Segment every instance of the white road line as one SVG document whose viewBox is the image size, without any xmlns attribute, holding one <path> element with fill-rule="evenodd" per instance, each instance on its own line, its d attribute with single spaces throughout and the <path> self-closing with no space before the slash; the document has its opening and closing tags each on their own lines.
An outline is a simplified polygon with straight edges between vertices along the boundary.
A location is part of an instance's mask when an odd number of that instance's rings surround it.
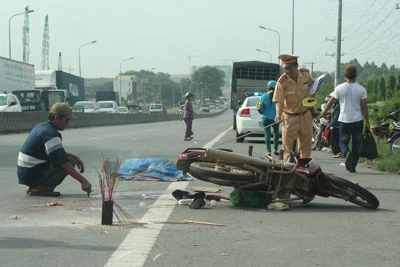
<svg viewBox="0 0 400 267">
<path fill-rule="evenodd" d="M 208 143 L 203 147 L 208 148 L 209 148 L 213 146 L 215 144 L 220 140 L 221 140 L 224 135 L 229 131 L 232 130 L 232 127 L 230 127 L 227 129 L 215 138 L 210 142 Z"/>
<path fill-rule="evenodd" d="M 176 206 L 176 202 L 171 202 L 171 194 L 175 189 L 185 190 L 187 187 L 189 182 L 173 182 L 149 209 L 147 213 L 140 220 L 141 223 L 147 223 L 145 227 L 132 229 L 128 234 L 108 261 L 105 267 L 142 267 L 144 264 L 164 224 L 155 224 L 151 222 L 167 221 L 175 206 Z M 231 130 L 231 126 L 215 138 L 210 142 L 205 145 L 206 148 L 211 147 L 225 135 L 227 131 Z"/>
<path fill-rule="evenodd" d="M 175 182 L 170 184 L 166 191 L 164 192 L 150 208 L 140 221 L 142 223 L 148 223 L 144 228 L 136 228 L 131 230 L 115 252 L 113 254 L 105 266 L 106 267 L 142 267 L 146 260 L 148 255 L 156 240 L 164 224 L 153 224 L 152 222 L 159 221 L 167 221 L 175 206 L 176 202 L 171 201 L 171 192 L 177 189 L 185 190 L 189 182 Z"/>
</svg>

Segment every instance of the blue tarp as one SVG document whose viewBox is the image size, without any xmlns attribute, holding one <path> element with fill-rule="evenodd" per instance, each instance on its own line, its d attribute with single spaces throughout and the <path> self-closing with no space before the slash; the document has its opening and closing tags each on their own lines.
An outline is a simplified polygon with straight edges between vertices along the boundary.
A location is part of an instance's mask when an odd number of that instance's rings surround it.
<svg viewBox="0 0 400 267">
<path fill-rule="evenodd" d="M 163 158 L 136 158 L 132 159 L 127 159 L 123 161 L 117 172 L 119 177 L 122 179 L 141 180 L 150 180 L 173 181 L 186 180 L 190 177 L 186 174 L 184 175 L 181 170 L 177 169 L 175 164 L 167 159 Z M 109 162 L 108 170 L 114 169 L 110 165 L 113 162 Z"/>
</svg>

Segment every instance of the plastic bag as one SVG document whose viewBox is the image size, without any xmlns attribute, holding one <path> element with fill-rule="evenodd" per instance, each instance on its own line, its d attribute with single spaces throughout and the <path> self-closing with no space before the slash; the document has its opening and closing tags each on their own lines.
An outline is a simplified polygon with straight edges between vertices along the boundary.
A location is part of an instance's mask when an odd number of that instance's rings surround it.
<svg viewBox="0 0 400 267">
<path fill-rule="evenodd" d="M 376 143 L 374 138 L 372 135 L 370 130 L 369 129 L 365 129 L 362 140 L 361 144 L 361 148 L 359 154 L 359 156 L 364 157 L 370 159 L 374 159 L 378 157 L 378 153 Z"/>
</svg>

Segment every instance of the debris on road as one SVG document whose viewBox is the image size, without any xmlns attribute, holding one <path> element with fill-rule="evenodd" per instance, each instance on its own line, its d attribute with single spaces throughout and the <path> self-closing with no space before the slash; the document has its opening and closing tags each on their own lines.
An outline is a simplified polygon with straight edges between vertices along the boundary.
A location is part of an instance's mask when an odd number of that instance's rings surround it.
<svg viewBox="0 0 400 267">
<path fill-rule="evenodd" d="M 51 202 L 47 203 L 47 206 L 64 206 L 64 203 L 61 201 L 57 201 L 55 202 Z"/>
</svg>

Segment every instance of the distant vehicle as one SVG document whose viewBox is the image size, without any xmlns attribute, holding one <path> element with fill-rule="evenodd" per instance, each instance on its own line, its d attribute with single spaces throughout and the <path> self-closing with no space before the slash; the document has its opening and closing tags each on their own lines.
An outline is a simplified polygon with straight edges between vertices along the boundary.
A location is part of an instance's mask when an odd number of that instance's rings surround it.
<svg viewBox="0 0 400 267">
<path fill-rule="evenodd" d="M 204 104 L 202 105 L 201 106 L 201 110 L 204 112 L 210 112 L 210 106 L 208 104 Z"/>
<path fill-rule="evenodd" d="M 118 109 L 118 113 L 127 113 L 125 114 L 129 113 L 129 111 L 127 107 L 125 106 L 119 106 Z"/>
<path fill-rule="evenodd" d="M 18 98 L 14 95 L 10 93 L 11 94 L 0 94 L 0 112 L 22 112 L 22 110 L 20 102 Z"/>
<path fill-rule="evenodd" d="M 210 101 L 209 104 L 209 109 L 216 109 L 216 105 L 215 101 Z"/>
<path fill-rule="evenodd" d="M 49 100 L 49 109 L 56 102 L 62 102 L 67 103 L 72 106 L 74 104 L 78 101 L 84 101 L 84 80 L 83 78 L 61 70 L 35 70 L 35 88 L 43 90 L 45 92 L 47 92 Z"/>
<path fill-rule="evenodd" d="M 117 96 L 116 92 L 112 91 L 99 91 L 97 92 L 96 93 L 96 100 L 97 102 L 102 101 L 117 101 Z"/>
<path fill-rule="evenodd" d="M 118 106 L 116 102 L 117 101 L 98 101 L 100 102 L 96 102 L 96 106 L 99 112 L 102 113 L 117 113 L 118 111 Z"/>
<path fill-rule="evenodd" d="M 242 143 L 246 137 L 263 137 L 264 135 L 263 123 L 262 121 L 261 114 L 258 113 L 256 106 L 257 101 L 260 99 L 260 96 L 248 96 L 244 101 L 242 105 L 238 110 L 236 116 L 236 135 L 237 137 L 236 142 Z M 239 137 L 246 134 L 250 134 L 243 137 Z"/>
<path fill-rule="evenodd" d="M 63 89 L 49 89 L 51 90 L 47 90 L 43 93 L 45 93 L 48 100 L 48 107 L 51 108 L 52 106 L 53 105 L 58 102 L 65 103 L 69 105 L 70 105 L 69 96 L 69 94 L 67 90 Z"/>
<path fill-rule="evenodd" d="M 127 109 L 128 107 L 129 113 L 137 114 L 135 113 L 142 113 L 142 107 L 138 105 L 126 105 Z"/>
<path fill-rule="evenodd" d="M 239 108 L 242 104 L 246 97 L 246 92 L 252 92 L 259 91 L 264 92 L 268 81 L 273 80 L 277 80 L 282 72 L 280 64 L 274 63 L 270 63 L 259 61 L 244 61 L 240 62 L 234 62 L 232 70 L 231 95 L 231 108 L 233 111 L 233 129 L 236 130 L 236 114 Z"/>
<path fill-rule="evenodd" d="M 81 111 L 87 113 L 93 113 L 98 112 L 98 110 L 96 106 L 96 103 L 92 101 L 77 101 L 72 108 L 74 110 L 78 112 Z"/>
<path fill-rule="evenodd" d="M 49 109 L 48 104 L 48 100 L 46 103 L 46 95 L 45 95 L 43 90 L 39 89 L 31 89 L 29 90 L 20 90 L 12 91 L 12 95 L 13 93 L 19 100 L 23 112 L 32 111 L 48 111 Z"/>
<path fill-rule="evenodd" d="M 69 105 L 69 94 L 67 90 L 61 89 L 31 89 L 27 90 L 16 90 L 11 92 L 18 98 L 21 104 L 22 111 L 49 111 L 52 105 L 58 102 L 65 103 Z"/>
<path fill-rule="evenodd" d="M 35 89 L 35 66 L 30 64 L 14 60 L 8 58 L 0 57 L 0 88 L 3 94 L 4 91 L 9 92 L 16 90 L 26 90 Z"/>
<path fill-rule="evenodd" d="M 154 114 L 158 114 L 156 113 L 160 114 L 164 112 L 164 109 L 162 104 L 150 104 L 149 111 L 149 113 Z"/>
</svg>

